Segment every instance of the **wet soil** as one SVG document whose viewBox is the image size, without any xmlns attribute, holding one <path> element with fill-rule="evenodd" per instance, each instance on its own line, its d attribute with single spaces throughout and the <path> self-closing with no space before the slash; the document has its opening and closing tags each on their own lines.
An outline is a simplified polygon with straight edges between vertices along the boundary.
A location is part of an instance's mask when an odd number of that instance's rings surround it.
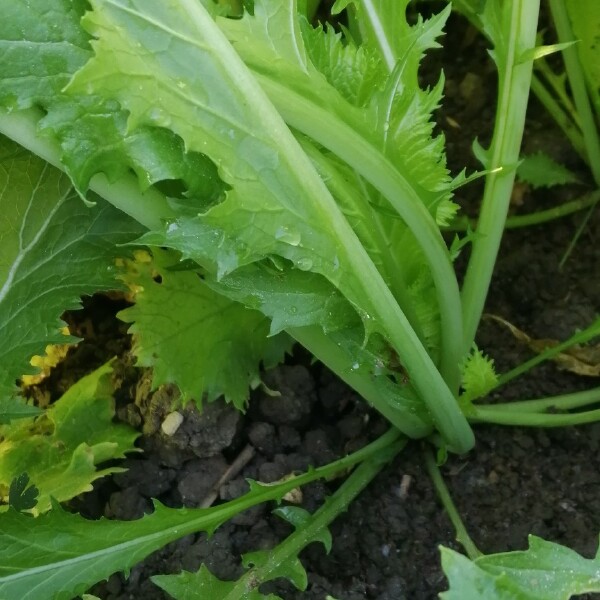
<svg viewBox="0 0 600 600">
<path fill-rule="evenodd" d="M 113 355 L 119 355 L 118 417 L 144 431 L 138 445 L 145 451 L 124 461 L 129 470 L 102 482 L 72 505 L 88 517 L 139 518 L 156 497 L 169 506 L 200 506 L 229 465 L 250 446 L 255 454 L 239 474 L 219 488 L 217 502 L 239 496 L 247 489 L 246 478 L 272 482 L 293 471 L 321 465 L 358 448 L 385 431 L 385 422 L 369 410 L 357 395 L 298 348 L 286 364 L 265 375 L 267 386 L 282 393 L 279 399 L 257 389 L 244 416 L 217 402 L 200 414 L 190 407 L 184 411 L 184 423 L 173 436 L 165 436 L 160 428 L 172 390 L 159 390 L 164 397 L 149 393 L 146 373 L 133 366 L 125 325 L 114 318 L 123 301 L 100 297 L 87 300 L 85 310 L 68 315 L 73 331 L 85 339 L 46 384 L 55 397 L 75 379 Z M 562 543 L 590 558 L 596 551 L 600 529 L 600 424 L 553 430 L 477 426 L 477 447 L 465 457 L 452 456 L 441 470 L 476 545 L 485 553 L 527 548 L 528 533 Z M 263 587 L 287 599 L 325 600 L 328 594 L 339 600 L 430 600 L 447 587 L 439 562 L 439 544 L 461 550 L 423 466 L 420 445 L 414 442 L 390 464 L 332 526 L 333 548 L 328 556 L 321 545 L 312 544 L 300 555 L 310 578 L 304 594 L 282 580 Z M 600 212 L 594 212 L 563 270 L 558 266 L 584 215 L 577 215 L 536 227 L 506 233 L 486 309 L 516 325 L 534 337 L 563 339 L 588 324 L 600 310 Z M 288 525 L 270 513 L 274 506 L 259 506 L 243 513 L 219 529 L 210 540 L 205 534 L 189 536 L 166 547 L 135 567 L 128 578 L 118 573 L 91 591 L 101 598 L 111 600 L 168 598 L 148 580 L 150 575 L 198 569 L 202 562 L 221 579 L 233 579 L 241 575 L 240 554 L 273 547 L 290 532 Z M 494 73 L 485 55 L 483 43 L 458 21 L 450 21 L 447 50 L 440 57 L 447 71 L 445 108 L 438 118 L 447 136 L 451 168 L 477 167 L 469 148 L 476 134 L 484 141 L 492 126 L 495 92 Z M 489 401 L 532 398 L 591 388 L 597 381 L 560 370 L 547 362 L 493 395 Z M 498 323 L 484 319 L 478 337 L 478 345 L 493 358 L 500 373 L 531 357 L 531 352 Z M 585 170 L 535 101 L 531 103 L 525 147 L 541 148 L 586 175 Z M 549 207 L 583 192 L 586 188 L 563 188 L 538 192 L 523 188 L 510 211 L 517 215 Z M 313 512 L 335 488 L 336 482 L 316 482 L 303 489 L 302 506 Z M 475 184 L 461 196 L 466 212 L 474 216 L 478 189 Z"/>
</svg>

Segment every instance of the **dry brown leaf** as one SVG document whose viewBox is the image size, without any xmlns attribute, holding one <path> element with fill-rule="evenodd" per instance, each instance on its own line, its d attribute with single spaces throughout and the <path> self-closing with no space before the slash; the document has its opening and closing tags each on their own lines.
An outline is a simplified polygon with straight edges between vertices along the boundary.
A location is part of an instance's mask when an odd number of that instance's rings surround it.
<svg viewBox="0 0 600 600">
<path fill-rule="evenodd" d="M 600 377 L 600 345 L 592 345 L 582 346 L 577 344 L 548 359 L 556 362 L 560 369 L 566 370 L 579 375 L 594 377 Z M 496 315 L 488 314 L 484 316 L 493 320 L 503 325 L 508 328 L 516 339 L 526 344 L 532 350 L 538 354 L 550 348 L 555 347 L 563 342 L 553 339 L 533 339 L 524 332 L 506 320 Z"/>
</svg>

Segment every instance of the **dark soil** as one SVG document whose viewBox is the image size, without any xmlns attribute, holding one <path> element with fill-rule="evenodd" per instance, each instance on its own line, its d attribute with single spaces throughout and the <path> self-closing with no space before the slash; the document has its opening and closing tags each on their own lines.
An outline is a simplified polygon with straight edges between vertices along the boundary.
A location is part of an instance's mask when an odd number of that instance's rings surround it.
<svg viewBox="0 0 600 600">
<path fill-rule="evenodd" d="M 124 461 L 129 470 L 97 485 L 95 490 L 73 504 L 89 517 L 139 518 L 155 497 L 170 506 L 199 506 L 227 467 L 248 444 L 256 453 L 240 474 L 220 489 L 218 501 L 233 498 L 247 490 L 246 477 L 268 482 L 313 465 L 321 465 L 358 448 L 385 431 L 386 425 L 351 391 L 299 349 L 287 364 L 265 375 L 266 385 L 281 392 L 279 399 L 257 390 L 244 416 L 221 403 L 208 406 L 201 416 L 195 409 L 185 409 L 183 426 L 170 438 L 159 430 L 173 389 L 149 394 L 143 374 L 133 366 L 124 326 L 113 316 L 122 305 L 105 298 L 94 298 L 82 312 L 68 315 L 74 330 L 86 339 L 47 384 L 56 396 L 71 381 L 112 355 L 119 355 L 119 376 L 123 384 L 117 396 L 119 417 L 145 432 L 138 445 L 145 451 Z M 596 551 L 600 529 L 600 424 L 557 430 L 537 430 L 477 426 L 477 447 L 465 457 L 451 457 L 443 468 L 444 478 L 477 546 L 486 553 L 527 548 L 528 533 L 564 544 L 590 558 Z M 419 443 L 412 444 L 390 465 L 332 526 L 333 550 L 327 557 L 321 545 L 311 545 L 300 555 L 309 575 L 309 589 L 303 594 L 284 581 L 264 587 L 286 599 L 324 600 L 328 594 L 339 600 L 430 600 L 447 587 L 439 562 L 439 544 L 459 549 L 452 526 L 440 505 L 422 462 Z M 600 213 L 596 210 L 563 271 L 557 266 L 582 219 L 581 215 L 506 234 L 486 310 L 500 316 L 536 337 L 563 339 L 591 322 L 600 311 Z M 106 600 L 167 598 L 149 579 L 149 575 L 198 569 L 203 561 L 217 577 L 230 580 L 241 575 L 240 554 L 272 547 L 290 532 L 288 525 L 270 513 L 274 506 L 259 506 L 223 525 L 210 540 L 205 534 L 189 536 L 161 550 L 133 569 L 128 579 L 118 573 L 92 591 Z M 482 42 L 459 22 L 451 20 L 446 48 L 447 100 L 439 125 L 446 131 L 451 167 L 476 166 L 469 150 L 476 134 L 485 141 L 492 125 L 495 95 L 494 73 L 487 60 Z M 503 389 L 490 401 L 531 398 L 590 388 L 598 381 L 567 373 L 548 362 Z M 531 357 L 531 353 L 497 322 L 483 320 L 477 344 L 494 359 L 500 373 Z M 525 147 L 541 148 L 587 175 L 565 142 L 533 100 Z M 582 192 L 582 188 L 565 188 L 539 194 L 524 187 L 515 199 L 514 213 L 524 213 L 545 208 Z M 337 484 L 318 482 L 304 488 L 302 506 L 315 511 Z M 474 198 L 464 197 L 466 210 L 473 214 Z M 477 196 L 476 185 L 465 193 Z"/>
</svg>

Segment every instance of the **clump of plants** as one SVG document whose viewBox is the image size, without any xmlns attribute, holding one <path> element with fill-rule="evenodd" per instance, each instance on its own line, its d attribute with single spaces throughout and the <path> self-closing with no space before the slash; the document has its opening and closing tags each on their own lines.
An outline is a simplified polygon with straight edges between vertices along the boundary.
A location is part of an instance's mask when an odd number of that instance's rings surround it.
<svg viewBox="0 0 600 600">
<path fill-rule="evenodd" d="M 428 19 L 407 19 L 408 0 L 337 0 L 331 9 L 339 26 L 315 23 L 318 1 L 258 0 L 240 3 L 195 0 L 0 0 L 0 399 L 3 512 L 0 516 L 0 597 L 71 599 L 116 571 L 127 570 L 155 550 L 189 533 L 211 531 L 254 504 L 281 499 L 304 483 L 350 471 L 344 482 L 314 515 L 290 505 L 276 509 L 296 530 L 273 550 L 244 556 L 247 572 L 236 582 L 219 581 L 208 571 L 155 576 L 154 582 L 175 598 L 260 599 L 260 584 L 284 576 L 301 590 L 308 584 L 297 554 L 314 540 L 332 546 L 327 526 L 411 439 L 424 439 L 440 461 L 446 453 L 466 453 L 475 445 L 474 423 L 554 427 L 600 420 L 600 390 L 494 405 L 480 403 L 491 391 L 539 363 L 600 335 L 600 320 L 501 376 L 474 342 L 504 229 L 516 171 L 540 185 L 549 185 L 547 157 L 535 157 L 520 167 L 520 150 L 530 89 L 543 99 L 600 182 L 598 51 L 592 40 L 600 28 L 598 3 L 550 0 L 559 43 L 547 47 L 539 41 L 537 0 L 457 2 L 455 6 L 487 37 L 498 74 L 496 121 L 490 146 L 474 145 L 482 171 L 452 178 L 446 166 L 443 137 L 434 133 L 433 114 L 443 100 L 443 80 L 424 90 L 417 77 L 423 56 L 441 43 L 450 5 Z M 135 522 L 86 519 L 59 506 L 117 467 L 96 468 L 132 450 L 136 433 L 111 421 L 110 363 L 80 381 L 48 409 L 23 402 L 15 381 L 38 371 L 28 361 L 52 345 L 76 341 L 63 335 L 60 314 L 78 306 L 81 295 L 127 288 L 136 302 L 119 316 L 131 325 L 138 365 L 153 368 L 153 385 L 176 384 L 183 402 L 208 403 L 222 396 L 242 411 L 263 370 L 279 363 L 296 341 L 341 378 L 389 421 L 389 431 L 370 445 L 335 462 L 274 484 L 251 483 L 247 495 L 206 509 L 173 509 L 156 502 L 152 513 Z M 424 458 L 469 557 L 443 548 L 441 561 L 450 586 L 443 598 L 562 598 L 600 590 L 600 559 L 586 559 L 567 549 L 532 536 L 529 550 L 481 557 L 450 501 L 431 451 Z M 461 223 L 453 192 L 476 176 L 486 180 L 477 223 L 447 243 L 443 230 Z M 593 196 L 528 218 L 537 223 L 596 203 Z M 460 287 L 453 262 L 463 247 L 469 246 L 468 267 Z M 545 56 L 563 51 L 565 75 L 548 70 Z M 557 167 L 552 176 L 571 177 Z"/>
</svg>

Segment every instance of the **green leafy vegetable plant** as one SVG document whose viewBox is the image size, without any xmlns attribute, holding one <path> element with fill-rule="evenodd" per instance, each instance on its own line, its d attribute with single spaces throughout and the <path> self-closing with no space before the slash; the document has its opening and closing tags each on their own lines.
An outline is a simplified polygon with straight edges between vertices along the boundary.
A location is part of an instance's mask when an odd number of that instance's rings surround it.
<svg viewBox="0 0 600 600">
<path fill-rule="evenodd" d="M 71 598 L 118 570 L 125 570 L 165 544 L 191 532 L 211 531 L 249 506 L 281 498 L 296 486 L 358 466 L 325 506 L 312 515 L 285 507 L 279 511 L 297 530 L 274 551 L 245 556 L 246 573 L 238 582 L 220 582 L 204 568 L 199 573 L 155 577 L 155 582 L 175 598 L 258 599 L 260 583 L 283 576 L 303 590 L 307 577 L 296 555 L 312 540 L 332 545 L 326 526 L 410 439 L 427 439 L 443 452 L 467 453 L 474 445 L 473 422 L 495 422 L 517 425 L 555 426 L 599 419 L 597 411 L 567 412 L 599 401 L 599 391 L 487 408 L 473 403 L 508 380 L 512 372 L 500 377 L 474 344 L 506 219 L 520 151 L 534 61 L 557 49 L 536 46 L 539 2 L 532 0 L 457 2 L 488 38 L 498 74 L 498 100 L 492 144 L 475 150 L 484 167 L 485 188 L 476 230 L 449 248 L 442 233 L 455 219 L 454 189 L 470 180 L 463 173 L 453 179 L 446 166 L 443 137 L 434 133 L 433 113 L 442 100 L 443 77 L 429 90 L 419 86 L 418 70 L 425 54 L 439 45 L 450 8 L 409 25 L 406 0 L 336 0 L 331 13 L 344 15 L 345 27 L 312 24 L 318 2 L 259 0 L 239 4 L 201 0 L 0 0 L 0 357 L 0 418 L 7 423 L 0 450 L 8 458 L 1 466 L 8 508 L 0 517 L 0 598 Z M 270 486 L 254 482 L 248 495 L 209 509 L 171 509 L 156 502 L 154 512 L 135 522 L 88 521 L 58 506 L 112 469 L 96 471 L 98 463 L 128 451 L 136 435 L 113 426 L 109 445 L 97 423 L 111 419 L 107 366 L 78 384 L 44 414 L 18 397 L 15 380 L 32 370 L 28 358 L 61 341 L 59 316 L 90 292 L 130 289 L 136 304 L 119 314 L 131 327 L 138 364 L 153 368 L 153 385 L 177 384 L 185 401 L 209 402 L 221 396 L 243 410 L 264 369 L 279 363 L 295 340 L 338 375 L 389 421 L 390 431 L 371 445 L 331 464 Z M 443 564 L 452 585 L 446 598 L 475 598 L 478 590 L 490 590 L 486 598 L 533 598 L 527 568 L 544 568 L 555 578 L 547 599 L 600 589 L 588 561 L 536 538 L 528 552 L 468 559 L 444 549 Z M 463 285 L 459 286 L 453 260 L 464 244 L 472 245 Z M 26 459 L 33 446 L 56 471 L 33 470 Z M 600 319 L 560 346 L 564 348 L 599 334 Z M 24 472 L 40 491 L 34 508 L 22 482 Z M 586 85 L 572 94 L 583 120 Z M 558 571 L 555 561 L 568 555 L 574 569 Z M 569 39 L 558 46 L 572 51 Z"/>
</svg>

